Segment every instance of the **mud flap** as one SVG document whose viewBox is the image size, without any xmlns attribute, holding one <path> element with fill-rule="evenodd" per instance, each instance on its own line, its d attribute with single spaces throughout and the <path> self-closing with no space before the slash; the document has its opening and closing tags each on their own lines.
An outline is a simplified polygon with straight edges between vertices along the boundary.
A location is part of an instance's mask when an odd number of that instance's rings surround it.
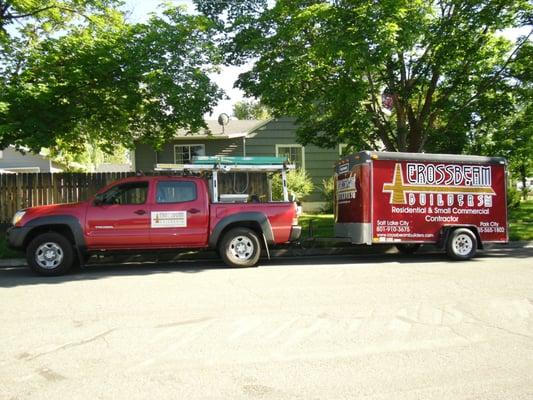
<svg viewBox="0 0 533 400">
<path fill-rule="evenodd" d="M 264 234 L 260 235 L 262 236 L 264 245 L 268 260 L 270 260 L 271 259 L 268 245 L 267 240 Z"/>
</svg>

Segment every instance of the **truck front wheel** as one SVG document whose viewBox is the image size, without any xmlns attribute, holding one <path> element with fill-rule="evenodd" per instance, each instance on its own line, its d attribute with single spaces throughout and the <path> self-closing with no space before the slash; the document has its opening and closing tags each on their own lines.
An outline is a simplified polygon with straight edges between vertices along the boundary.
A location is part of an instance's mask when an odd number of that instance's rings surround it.
<svg viewBox="0 0 533 400">
<path fill-rule="evenodd" d="M 73 247 L 69 240 L 59 233 L 53 232 L 48 232 L 36 236 L 30 243 L 27 248 L 26 254 L 29 267 L 34 271 L 42 275 L 52 276 L 65 274 L 72 266 L 75 258 L 74 254 Z"/>
<path fill-rule="evenodd" d="M 448 256 L 453 259 L 458 260 L 466 260 L 472 258 L 476 254 L 477 246 L 477 241 L 476 237 L 472 231 L 468 229 L 464 228 L 459 228 L 452 231 L 449 236 L 447 242 L 446 248 Z"/>
<path fill-rule="evenodd" d="M 234 228 L 227 232 L 223 237 L 219 245 L 219 253 L 225 264 L 232 267 L 251 267 L 256 265 L 259 260 L 261 251 L 260 242 L 257 233 L 250 229 L 246 228 Z"/>
</svg>

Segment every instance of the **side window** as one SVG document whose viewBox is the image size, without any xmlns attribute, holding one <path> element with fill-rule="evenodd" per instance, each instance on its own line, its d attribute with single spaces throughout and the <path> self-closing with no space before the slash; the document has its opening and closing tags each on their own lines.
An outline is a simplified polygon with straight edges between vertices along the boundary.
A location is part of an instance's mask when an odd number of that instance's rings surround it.
<svg viewBox="0 0 533 400">
<path fill-rule="evenodd" d="M 158 182 L 157 186 L 156 201 L 158 204 L 173 203 L 187 202 L 196 200 L 197 196 L 196 184 L 194 182 L 186 181 L 169 181 L 165 182 Z"/>
<path fill-rule="evenodd" d="M 115 186 L 99 196 L 104 204 L 108 205 L 113 204 L 129 205 L 142 204 L 146 203 L 148 188 L 148 182 L 133 182 Z"/>
</svg>

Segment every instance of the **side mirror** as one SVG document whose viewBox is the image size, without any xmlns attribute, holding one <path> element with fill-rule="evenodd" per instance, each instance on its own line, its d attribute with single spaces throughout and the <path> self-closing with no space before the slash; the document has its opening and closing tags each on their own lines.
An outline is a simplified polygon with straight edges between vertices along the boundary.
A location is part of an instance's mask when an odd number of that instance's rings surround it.
<svg viewBox="0 0 533 400">
<path fill-rule="evenodd" d="M 97 195 L 94 199 L 93 204 L 96 206 L 102 206 L 103 204 L 103 199 L 102 197 Z"/>
</svg>

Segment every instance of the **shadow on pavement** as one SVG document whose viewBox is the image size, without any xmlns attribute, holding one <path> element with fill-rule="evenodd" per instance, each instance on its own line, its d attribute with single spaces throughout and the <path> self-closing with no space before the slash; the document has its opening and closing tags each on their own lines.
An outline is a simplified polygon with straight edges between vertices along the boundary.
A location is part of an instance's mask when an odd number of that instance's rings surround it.
<svg viewBox="0 0 533 400">
<path fill-rule="evenodd" d="M 89 264 L 83 269 L 64 276 L 56 277 L 45 277 L 34 274 L 27 266 L 0 268 L 0 288 L 8 288 L 27 285 L 53 285 L 76 281 L 89 281 L 113 277 L 128 276 L 142 276 L 173 273 L 193 274 L 209 270 L 223 270 L 228 268 L 219 259 L 197 259 L 196 260 L 162 261 L 150 261 L 121 263 Z M 440 262 L 461 263 L 449 260 L 444 253 L 438 252 L 433 249 L 428 249 L 414 255 L 406 255 L 395 253 L 363 254 L 333 255 L 320 255 L 309 257 L 302 256 L 290 257 L 276 257 L 269 260 L 265 259 L 261 260 L 259 268 L 265 268 L 283 266 L 305 266 L 310 267 L 317 266 L 350 264 L 355 266 L 366 264 L 375 265 L 388 263 L 422 265 L 429 265 Z M 485 260 L 511 256 L 515 258 L 526 258 L 533 257 L 533 248 L 496 248 L 481 251 L 477 257 L 469 261 L 463 262 L 467 268 L 468 263 L 481 263 Z"/>
</svg>

